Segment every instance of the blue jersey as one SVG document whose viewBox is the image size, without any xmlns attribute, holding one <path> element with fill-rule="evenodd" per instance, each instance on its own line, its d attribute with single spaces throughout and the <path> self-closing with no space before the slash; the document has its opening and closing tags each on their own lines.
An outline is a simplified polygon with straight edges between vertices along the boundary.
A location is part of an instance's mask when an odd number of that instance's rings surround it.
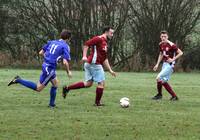
<svg viewBox="0 0 200 140">
<path fill-rule="evenodd" d="M 57 65 L 57 61 L 58 63 L 59 59 L 66 59 L 68 62 L 71 58 L 70 57 L 70 50 L 69 46 L 64 40 L 60 39 L 61 40 L 56 40 L 48 41 L 48 43 L 44 45 L 42 49 L 43 49 L 44 53 L 44 62 L 50 65 L 55 68 Z"/>
</svg>

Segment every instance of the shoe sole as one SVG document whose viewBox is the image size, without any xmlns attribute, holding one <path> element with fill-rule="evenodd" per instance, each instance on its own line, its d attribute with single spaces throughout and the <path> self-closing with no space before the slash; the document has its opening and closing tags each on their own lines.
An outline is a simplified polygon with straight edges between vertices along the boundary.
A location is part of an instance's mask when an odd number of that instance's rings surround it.
<svg viewBox="0 0 200 140">
<path fill-rule="evenodd" d="M 19 78 L 21 77 L 17 76 L 15 77 L 9 82 L 7 86 L 9 86 L 13 84 L 18 84 L 15 82 L 17 79 L 21 79 Z"/>
<path fill-rule="evenodd" d="M 16 79 L 14 79 L 10 81 L 7 86 L 11 86 L 13 84 L 17 84 L 13 81 Z"/>
</svg>

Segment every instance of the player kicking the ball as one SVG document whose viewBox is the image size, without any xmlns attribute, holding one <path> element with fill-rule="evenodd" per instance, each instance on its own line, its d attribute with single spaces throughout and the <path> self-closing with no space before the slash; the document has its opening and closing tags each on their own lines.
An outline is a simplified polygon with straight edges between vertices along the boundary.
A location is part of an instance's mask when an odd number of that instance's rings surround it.
<svg viewBox="0 0 200 140">
<path fill-rule="evenodd" d="M 60 40 L 56 40 L 48 41 L 49 42 L 45 45 L 43 47 L 40 51 L 39 54 L 45 57 L 42 65 L 42 70 L 38 84 L 34 83 L 35 82 L 25 80 L 17 76 L 12 80 L 9 82 L 8 86 L 19 83 L 20 84 L 26 87 L 34 90 L 38 92 L 42 91 L 47 84 L 48 84 L 50 80 L 52 84 L 52 86 L 50 90 L 50 96 L 49 107 L 55 107 L 56 90 L 57 90 L 58 85 L 58 81 L 56 77 L 56 70 L 57 62 L 61 60 L 63 60 L 63 64 L 65 65 L 68 76 L 70 78 L 72 75 L 71 71 L 69 70 L 69 66 L 68 62 L 71 58 L 70 57 L 70 50 L 69 46 L 67 42 L 70 40 L 71 36 L 71 32 L 67 31 L 68 30 L 63 30 L 60 35 L 61 37 L 61 39 Z"/>
<path fill-rule="evenodd" d="M 158 58 L 157 63 L 154 67 L 153 70 L 156 71 L 161 61 L 163 61 L 163 64 L 161 72 L 158 75 L 156 79 L 157 81 L 157 88 L 158 94 L 153 97 L 152 99 L 157 100 L 162 99 L 162 86 L 164 86 L 167 91 L 168 91 L 171 96 L 170 100 L 174 101 L 178 100 L 178 98 L 177 96 L 168 82 L 172 73 L 173 73 L 173 69 L 175 64 L 175 60 L 179 58 L 183 53 L 175 44 L 168 40 L 168 32 L 166 31 L 161 31 L 160 35 L 161 41 L 159 44 L 160 53 Z"/>
<path fill-rule="evenodd" d="M 105 85 L 105 77 L 104 70 L 102 66 L 103 65 L 107 68 L 112 76 L 116 76 L 116 74 L 111 68 L 109 62 L 107 58 L 107 40 L 112 38 L 114 30 L 110 27 L 105 27 L 103 30 L 103 34 L 99 36 L 96 36 L 89 40 L 85 42 L 84 46 L 83 47 L 83 54 L 82 61 L 84 61 L 85 78 L 85 82 L 79 82 L 68 86 L 64 86 L 63 89 L 62 96 L 65 98 L 68 92 L 71 90 L 83 88 L 91 87 L 94 81 L 98 83 L 96 90 L 96 93 L 95 106 L 102 106 L 101 99 Z M 89 47 L 90 49 L 90 54 L 87 58 L 87 53 Z"/>
</svg>

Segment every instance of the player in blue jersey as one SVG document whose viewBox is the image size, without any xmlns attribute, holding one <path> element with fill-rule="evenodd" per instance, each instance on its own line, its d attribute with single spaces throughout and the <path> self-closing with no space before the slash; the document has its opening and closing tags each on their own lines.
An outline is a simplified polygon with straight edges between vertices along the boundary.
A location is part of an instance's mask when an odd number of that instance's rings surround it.
<svg viewBox="0 0 200 140">
<path fill-rule="evenodd" d="M 49 82 L 49 80 L 52 84 L 52 86 L 50 90 L 50 96 L 49 107 L 55 107 L 56 90 L 57 90 L 58 85 L 58 81 L 56 77 L 56 68 L 58 61 L 62 60 L 67 72 L 69 78 L 71 78 L 72 74 L 69 68 L 69 63 L 67 62 L 71 59 L 70 56 L 70 49 L 68 43 L 68 42 L 71 38 L 71 32 L 66 30 L 63 30 L 60 35 L 61 39 L 59 40 L 54 40 L 48 41 L 48 43 L 43 46 L 39 53 L 41 55 L 45 58 L 44 59 L 42 66 L 42 71 L 41 73 L 39 82 L 37 84 L 31 81 L 25 80 L 18 76 L 17 76 L 8 83 L 8 86 L 19 83 L 20 84 L 26 87 L 34 90 L 38 92 L 42 91 Z"/>
</svg>

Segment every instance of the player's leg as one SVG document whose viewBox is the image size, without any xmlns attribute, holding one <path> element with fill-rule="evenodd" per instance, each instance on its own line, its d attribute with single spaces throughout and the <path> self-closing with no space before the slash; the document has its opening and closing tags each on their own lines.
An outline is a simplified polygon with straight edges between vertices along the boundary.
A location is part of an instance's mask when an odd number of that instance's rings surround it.
<svg viewBox="0 0 200 140">
<path fill-rule="evenodd" d="M 63 98 L 67 98 L 66 97 L 70 90 L 73 90 L 78 89 L 91 87 L 93 85 L 93 81 L 92 80 L 88 80 L 90 81 L 82 82 L 83 81 L 75 83 L 68 86 L 63 86 L 62 94 Z"/>
<path fill-rule="evenodd" d="M 8 86 L 12 85 L 13 84 L 17 84 L 18 83 L 26 87 L 34 90 L 39 92 L 43 90 L 45 86 L 40 83 L 41 82 L 37 83 L 37 84 L 31 81 L 22 79 L 22 78 L 18 76 L 17 75 L 14 79 L 9 82 Z"/>
<path fill-rule="evenodd" d="M 51 81 L 52 85 L 52 86 L 50 90 L 50 96 L 49 107 L 55 107 L 56 91 L 58 86 L 58 81 L 56 77 L 54 79 L 53 77 Z"/>
<path fill-rule="evenodd" d="M 162 64 L 166 66 L 165 67 L 162 74 L 159 76 L 161 77 L 159 77 L 162 82 L 162 84 L 164 87 L 172 97 L 171 96 L 171 100 L 178 100 L 178 98 L 172 88 L 169 84 L 168 82 L 172 73 L 173 73 L 173 69 L 171 65 L 168 63 L 167 63 Z"/>
<path fill-rule="evenodd" d="M 9 82 L 8 86 L 13 85 L 11 84 L 16 84 L 18 83 L 26 87 L 34 90 L 39 92 L 43 90 L 48 83 L 51 78 L 54 74 L 56 72 L 52 71 L 49 72 L 49 68 L 45 65 L 42 66 L 42 71 L 41 73 L 39 82 L 37 84 L 31 81 L 22 79 L 21 77 L 17 76 L 12 80 Z"/>
<path fill-rule="evenodd" d="M 65 98 L 67 94 L 70 90 L 73 90 L 78 89 L 91 87 L 93 84 L 93 80 L 90 70 L 91 72 L 91 69 L 90 64 L 86 63 L 84 64 L 85 74 L 85 80 L 86 82 L 81 81 L 81 82 L 74 83 L 68 86 L 63 86 L 63 90 L 62 94 L 63 98 Z"/>
<path fill-rule="evenodd" d="M 164 82 L 166 83 L 163 83 L 163 85 L 168 92 L 171 96 L 170 100 L 174 101 L 178 100 L 178 98 L 176 94 L 168 82 Z"/>
<path fill-rule="evenodd" d="M 56 74 L 55 69 L 50 68 L 46 67 L 48 68 L 45 68 L 45 70 L 43 69 L 42 73 L 41 73 L 39 82 L 37 90 L 40 91 L 45 87 L 46 87 L 49 82 L 50 80 L 52 84 L 52 86 L 50 90 L 50 96 L 49 107 L 55 107 L 56 89 L 57 91 L 58 81 L 56 77 Z"/>
<path fill-rule="evenodd" d="M 40 92 L 41 91 L 46 87 L 49 82 L 50 81 L 52 81 L 50 80 L 56 77 L 55 72 L 55 70 L 51 68 L 47 67 L 44 65 L 43 64 L 42 72 L 41 73 L 39 82 L 38 82 L 36 91 Z"/>
<path fill-rule="evenodd" d="M 50 81 L 55 78 L 56 78 L 56 74 L 55 69 L 53 69 L 45 65 L 43 65 L 42 71 L 40 77 L 40 79 L 37 85 L 37 90 L 36 91 L 40 92 L 41 91 L 48 85 L 49 81 Z"/>
<path fill-rule="evenodd" d="M 163 79 L 165 79 L 168 69 L 167 68 L 167 64 L 165 63 L 163 63 L 162 68 L 160 72 L 157 76 L 156 78 L 157 86 L 157 94 L 151 99 L 157 100 L 162 99 L 162 85 Z"/>
<path fill-rule="evenodd" d="M 8 86 L 19 83 L 20 84 L 26 87 L 34 90 L 37 91 L 37 84 L 31 81 L 22 79 L 21 77 L 17 76 L 15 78 L 11 80 L 8 84 Z"/>
<path fill-rule="evenodd" d="M 168 82 L 172 73 L 173 73 L 173 68 L 171 66 L 167 68 L 169 69 L 167 73 L 167 74 L 164 79 L 166 80 L 163 80 L 162 84 L 164 87 L 168 92 L 171 96 L 170 100 L 174 101 L 178 100 L 178 98 L 176 94 Z"/>
<path fill-rule="evenodd" d="M 73 90 L 83 88 L 92 86 L 93 82 L 94 81 L 90 80 L 85 82 L 81 81 L 76 83 L 74 83 L 68 86 L 65 86 L 65 88 L 67 88 L 69 90 Z"/>
<path fill-rule="evenodd" d="M 44 85 L 39 82 L 37 84 L 37 89 L 36 90 L 37 92 L 41 92 L 46 86 L 47 85 Z"/>
<path fill-rule="evenodd" d="M 96 89 L 95 105 L 97 106 L 101 106 L 105 105 L 101 103 L 101 99 L 103 94 L 105 84 L 104 80 L 103 82 L 98 83 L 98 85 Z"/>
<path fill-rule="evenodd" d="M 95 65 L 93 71 L 92 69 L 93 80 L 98 83 L 96 90 L 96 94 L 95 103 L 96 106 L 103 106 L 103 104 L 101 102 L 101 98 L 102 98 L 105 85 L 105 74 L 102 66 L 100 65 Z"/>
<path fill-rule="evenodd" d="M 157 94 L 153 97 L 152 98 L 153 100 L 157 100 L 162 99 L 162 81 L 158 80 L 156 80 L 157 82 Z"/>
<path fill-rule="evenodd" d="M 62 94 L 63 98 L 66 98 L 66 96 L 70 90 L 73 90 L 78 89 L 91 87 L 93 85 L 93 81 L 91 80 L 84 82 L 83 81 L 71 84 L 72 85 L 67 86 L 63 86 L 63 89 Z"/>
</svg>

